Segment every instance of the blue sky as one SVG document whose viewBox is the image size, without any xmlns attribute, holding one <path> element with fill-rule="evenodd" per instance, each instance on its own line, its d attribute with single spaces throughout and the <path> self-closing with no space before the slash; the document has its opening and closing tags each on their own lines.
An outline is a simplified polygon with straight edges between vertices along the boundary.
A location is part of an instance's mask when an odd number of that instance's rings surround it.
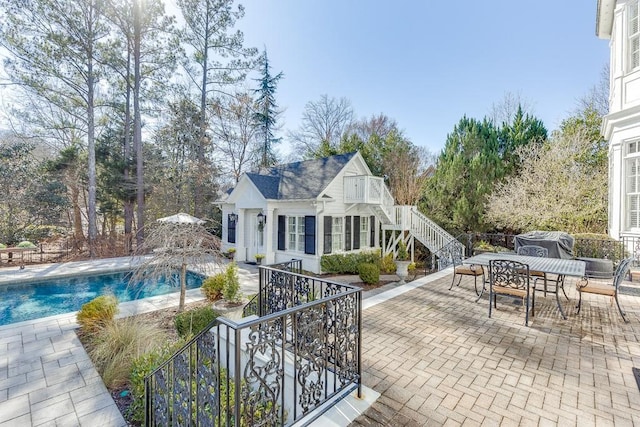
<svg viewBox="0 0 640 427">
<path fill-rule="evenodd" d="M 447 135 L 463 115 L 480 119 L 490 113 L 492 104 L 499 103 L 507 92 L 517 94 L 529 104 L 534 113 L 551 131 L 575 109 L 577 100 L 599 81 L 600 74 L 609 57 L 608 40 L 600 40 L 595 35 L 596 0 L 462 0 L 457 2 L 422 0 L 387 1 L 367 0 L 243 0 L 247 15 L 237 24 L 244 33 L 247 46 L 266 47 L 274 72 L 283 71 L 286 77 L 278 84 L 277 102 L 285 111 L 281 119 L 284 125 L 283 133 L 298 127 L 305 104 L 325 94 L 336 98 L 345 97 L 350 100 L 358 118 L 383 113 L 394 118 L 413 143 L 439 153 L 444 145 Z"/>
</svg>

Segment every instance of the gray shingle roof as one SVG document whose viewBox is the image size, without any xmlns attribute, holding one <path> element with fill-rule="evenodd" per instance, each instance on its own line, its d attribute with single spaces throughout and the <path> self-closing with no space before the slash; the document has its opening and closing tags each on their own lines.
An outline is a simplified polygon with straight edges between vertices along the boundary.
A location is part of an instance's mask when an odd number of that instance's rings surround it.
<svg viewBox="0 0 640 427">
<path fill-rule="evenodd" d="M 356 152 L 336 155 L 320 159 L 309 160 L 281 165 L 256 173 L 247 173 L 247 177 L 251 180 L 266 199 L 286 200 L 305 199 L 312 199 L 318 197 L 321 193 L 353 157 Z"/>
</svg>

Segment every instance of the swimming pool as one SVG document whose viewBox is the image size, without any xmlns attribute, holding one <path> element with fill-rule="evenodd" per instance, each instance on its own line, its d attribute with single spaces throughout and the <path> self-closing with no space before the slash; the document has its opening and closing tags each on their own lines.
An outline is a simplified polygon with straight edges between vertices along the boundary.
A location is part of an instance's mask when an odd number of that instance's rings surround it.
<svg viewBox="0 0 640 427">
<path fill-rule="evenodd" d="M 153 283 L 149 281 L 129 284 L 130 271 L 121 272 L 70 277 L 46 280 L 22 284 L 13 284 L 0 286 L 0 326 L 22 321 L 77 311 L 84 304 L 99 296 L 110 292 L 116 296 L 119 302 L 135 300 L 179 291 L 179 281 L 177 273 L 170 281 L 163 280 Z M 191 272 L 187 272 L 187 289 L 192 289 L 200 287 L 204 276 Z"/>
</svg>

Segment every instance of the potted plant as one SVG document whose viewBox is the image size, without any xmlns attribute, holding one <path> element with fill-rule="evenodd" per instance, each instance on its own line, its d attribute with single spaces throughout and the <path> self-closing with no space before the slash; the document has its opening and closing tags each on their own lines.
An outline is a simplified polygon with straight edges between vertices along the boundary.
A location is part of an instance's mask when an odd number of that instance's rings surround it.
<svg viewBox="0 0 640 427">
<path fill-rule="evenodd" d="M 223 273 L 224 277 L 224 284 L 222 290 L 222 298 L 213 303 L 212 308 L 223 317 L 234 320 L 242 318 L 243 307 L 247 302 L 240 290 L 240 285 L 238 273 L 238 268 L 236 262 L 231 262 Z"/>
<path fill-rule="evenodd" d="M 224 253 L 225 257 L 230 260 L 233 260 L 235 255 L 236 249 L 234 248 L 229 248 L 227 252 Z"/>
<path fill-rule="evenodd" d="M 404 284 L 405 280 L 408 275 L 408 268 L 411 263 L 407 249 L 404 240 L 400 240 L 398 245 L 398 249 L 395 261 L 396 267 L 396 274 L 400 279 L 400 284 Z"/>
<path fill-rule="evenodd" d="M 257 265 L 261 265 L 262 261 L 265 257 L 265 255 L 263 254 L 255 254 L 256 263 Z"/>
</svg>

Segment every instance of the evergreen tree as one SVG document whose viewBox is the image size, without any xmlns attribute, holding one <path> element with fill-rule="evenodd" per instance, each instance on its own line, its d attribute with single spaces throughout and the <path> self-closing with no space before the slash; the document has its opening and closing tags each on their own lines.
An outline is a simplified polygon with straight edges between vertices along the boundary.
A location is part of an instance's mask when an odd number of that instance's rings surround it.
<svg viewBox="0 0 640 427">
<path fill-rule="evenodd" d="M 504 122 L 499 132 L 499 152 L 504 163 L 505 171 L 505 175 L 509 175 L 518 171 L 521 164 L 521 160 L 517 154 L 518 148 L 532 143 L 541 144 L 545 142 L 547 138 L 547 131 L 542 121 L 529 114 L 525 114 L 521 105 L 519 105 L 513 118 L 510 123 Z"/>
<path fill-rule="evenodd" d="M 255 67 L 256 48 L 243 47 L 244 39 L 242 31 L 232 31 L 237 20 L 244 16 L 244 9 L 242 5 L 234 6 L 234 0 L 177 0 L 177 4 L 181 10 L 186 24 L 181 34 L 181 41 L 188 46 L 187 50 L 192 52 L 188 61 L 183 64 L 186 72 L 197 89 L 199 112 L 199 143 L 197 149 L 198 165 L 204 169 L 212 167 L 206 156 L 212 151 L 211 142 L 207 135 L 209 120 L 206 107 L 212 104 L 212 93 L 227 95 L 225 89 L 230 85 L 237 84 L 245 79 L 247 73 Z M 207 180 L 198 178 L 195 186 L 194 215 L 203 216 L 206 209 Z"/>
<path fill-rule="evenodd" d="M 504 176 L 504 167 L 499 155 L 498 132 L 492 123 L 485 119 L 481 122 L 464 116 L 454 128 L 453 132 L 448 135 L 446 144 L 439 157 L 435 174 L 427 183 L 427 188 L 420 204 L 421 209 L 442 226 L 453 233 L 463 232 L 468 230 L 481 231 L 489 229 L 484 219 L 484 202 L 496 182 Z"/>
<path fill-rule="evenodd" d="M 47 0 L 0 0 L 0 9 L 5 11 L 3 24 L 0 28 L 0 45 L 10 53 L 5 62 L 5 68 L 11 79 L 31 95 L 82 120 L 80 131 L 84 132 L 87 150 L 88 193 L 87 202 L 88 234 L 90 255 L 95 256 L 95 243 L 97 236 L 96 207 L 96 172 L 95 155 L 96 109 L 99 104 L 96 91 L 101 75 L 101 56 L 108 29 L 103 16 L 103 2 L 98 0 L 85 0 L 52 2 Z"/>
<path fill-rule="evenodd" d="M 257 80 L 259 83 L 259 88 L 253 91 L 258 95 L 257 102 L 257 110 L 255 114 L 255 118 L 259 125 L 261 135 L 262 145 L 261 143 L 259 166 L 263 167 L 267 167 L 271 166 L 277 162 L 277 158 L 273 149 L 273 145 L 279 143 L 282 138 L 275 138 L 274 134 L 277 119 L 280 114 L 275 98 L 277 84 L 283 76 L 282 71 L 274 76 L 271 74 L 270 67 L 266 50 L 262 54 L 260 71 L 262 76 Z"/>
</svg>

